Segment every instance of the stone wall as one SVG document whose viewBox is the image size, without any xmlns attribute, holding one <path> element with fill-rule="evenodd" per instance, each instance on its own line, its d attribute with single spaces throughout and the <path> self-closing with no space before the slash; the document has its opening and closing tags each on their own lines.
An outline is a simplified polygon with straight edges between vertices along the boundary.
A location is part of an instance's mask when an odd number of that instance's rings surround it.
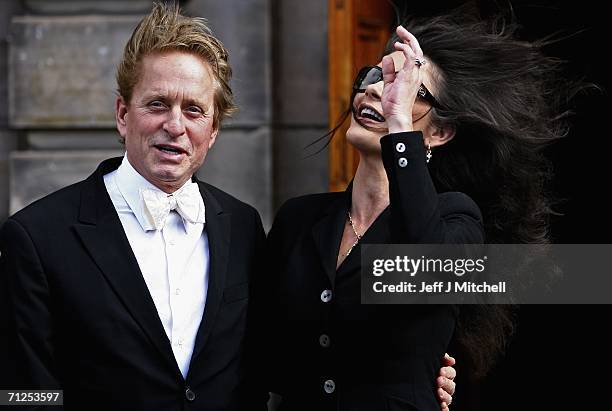
<svg viewBox="0 0 612 411">
<path fill-rule="evenodd" d="M 94 170 L 101 158 L 122 153 L 114 126 L 115 68 L 125 43 L 136 23 L 149 8 L 151 0 L 116 1 L 10 0 L 0 3 L 0 37 L 9 41 L 0 42 L 0 190 L 0 221 L 27 204 L 67 184 L 80 180 Z M 327 190 L 327 151 L 311 158 L 303 147 L 327 131 L 327 2 L 323 0 L 305 2 L 297 0 L 192 0 L 180 2 L 188 14 L 206 17 L 214 32 L 228 48 L 234 73 L 232 85 L 240 111 L 224 124 L 217 141 L 198 176 L 256 207 L 260 212 L 265 226 L 269 228 L 276 208 L 288 197 Z"/>
<path fill-rule="evenodd" d="M 23 12 L 20 3 L 16 1 L 0 1 L 0 224 L 9 214 L 9 203 L 10 199 L 9 184 L 9 156 L 11 152 L 17 149 L 17 132 L 8 128 L 8 73 L 9 69 L 8 58 L 8 51 L 9 49 L 7 40 L 10 28 L 10 21 L 13 15 L 19 14 Z"/>
<path fill-rule="evenodd" d="M 305 148 L 328 131 L 328 115 L 327 0 L 300 1 L 296 0 L 280 0 L 274 2 L 274 30 L 273 61 L 275 129 L 274 150 L 274 173 L 275 203 L 277 207 L 288 199 L 299 195 L 328 191 L 328 151 L 324 150 L 317 154 L 313 154 L 321 148 L 321 144 Z"/>
</svg>

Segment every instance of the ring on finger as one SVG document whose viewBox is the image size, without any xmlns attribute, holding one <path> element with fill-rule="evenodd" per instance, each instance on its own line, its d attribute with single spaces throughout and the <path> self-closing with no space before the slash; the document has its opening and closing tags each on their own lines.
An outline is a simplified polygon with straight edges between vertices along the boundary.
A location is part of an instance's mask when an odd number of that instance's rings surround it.
<svg viewBox="0 0 612 411">
<path fill-rule="evenodd" d="M 419 57 L 415 58 L 415 65 L 418 67 L 420 67 L 426 64 L 426 60 L 422 58 L 417 58 Z"/>
</svg>

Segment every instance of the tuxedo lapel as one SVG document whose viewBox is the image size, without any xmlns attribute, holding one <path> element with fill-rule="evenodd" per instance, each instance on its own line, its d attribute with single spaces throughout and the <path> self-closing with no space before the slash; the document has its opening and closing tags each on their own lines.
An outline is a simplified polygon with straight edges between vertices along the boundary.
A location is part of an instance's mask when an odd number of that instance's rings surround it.
<svg viewBox="0 0 612 411">
<path fill-rule="evenodd" d="M 203 183 L 198 182 L 206 209 L 206 223 L 205 227 L 208 237 L 210 264 L 208 290 L 204 312 L 197 334 L 191 362 L 193 364 L 197 356 L 205 346 L 215 321 L 219 307 L 222 301 L 227 271 L 231 239 L 231 213 L 224 211 L 221 205 L 204 185 Z"/>
<path fill-rule="evenodd" d="M 182 375 L 175 360 L 170 344 L 148 289 L 121 223 L 103 182 L 103 175 L 117 168 L 121 161 L 121 158 L 104 161 L 96 172 L 86 180 L 86 184 L 81 194 L 79 223 L 73 227 L 90 255 L 100 269 L 110 285 L 130 314 L 140 326 L 153 345 L 157 348 L 164 359 L 181 379 Z"/>
<path fill-rule="evenodd" d="M 337 259 L 346 218 L 346 196 L 339 196 L 326 210 L 319 221 L 315 223 L 312 229 L 312 237 L 320 259 L 321 264 L 330 281 L 333 289 L 335 283 Z"/>
</svg>

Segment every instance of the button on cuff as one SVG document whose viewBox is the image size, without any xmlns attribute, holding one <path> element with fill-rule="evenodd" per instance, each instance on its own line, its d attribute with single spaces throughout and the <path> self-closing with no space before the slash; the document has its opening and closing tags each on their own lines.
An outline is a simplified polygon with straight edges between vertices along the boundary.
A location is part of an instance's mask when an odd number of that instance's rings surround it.
<svg viewBox="0 0 612 411">
<path fill-rule="evenodd" d="M 331 341 L 329 336 L 325 334 L 322 334 L 319 338 L 319 345 L 320 343 L 321 347 L 328 348 L 330 345 Z"/>
</svg>

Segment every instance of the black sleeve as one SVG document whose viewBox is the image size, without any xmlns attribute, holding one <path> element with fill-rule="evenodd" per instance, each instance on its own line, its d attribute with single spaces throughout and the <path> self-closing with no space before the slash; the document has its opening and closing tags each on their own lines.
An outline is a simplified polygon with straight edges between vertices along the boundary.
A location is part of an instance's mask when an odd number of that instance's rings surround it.
<svg viewBox="0 0 612 411">
<path fill-rule="evenodd" d="M 281 370 L 284 363 L 291 360 L 285 357 L 286 347 L 283 346 L 283 335 L 284 335 L 282 314 L 286 308 L 278 304 L 282 299 L 279 293 L 283 293 L 282 286 L 285 282 L 280 279 L 282 273 L 281 268 L 285 260 L 288 250 L 297 238 L 297 232 L 291 229 L 296 227 L 290 224 L 290 220 L 295 217 L 290 209 L 295 200 L 289 200 L 281 206 L 276 214 L 271 228 L 267 235 L 265 256 L 266 260 L 266 274 L 260 284 L 259 298 L 263 300 L 260 308 L 262 321 L 260 327 L 262 334 L 261 344 L 262 348 L 261 353 L 266 363 L 264 375 L 269 392 L 281 395 L 285 390 L 285 385 L 291 382 L 283 380 L 284 374 Z"/>
<path fill-rule="evenodd" d="M 254 258 L 250 281 L 249 309 L 245 350 L 248 392 L 243 402 L 243 408 L 246 409 L 266 411 L 269 397 L 269 388 L 267 384 L 267 372 L 265 346 L 266 341 L 265 337 L 267 324 L 266 297 L 265 291 L 268 274 L 266 264 L 266 238 L 261 219 L 257 211 L 253 210 L 254 215 Z"/>
<path fill-rule="evenodd" d="M 0 231 L 0 295 L 2 299 L 2 355 L 7 360 L 1 367 L 3 387 L 18 389 L 56 389 L 61 388 L 56 372 L 56 362 L 53 342 L 54 336 L 49 287 L 46 276 L 35 245 L 23 225 L 11 218 L 5 223 Z M 60 406 L 52 409 L 61 410 Z"/>
<path fill-rule="evenodd" d="M 480 210 L 471 198 L 462 193 L 446 193 L 441 196 L 437 193 L 428 171 L 421 132 L 404 132 L 384 136 L 381 141 L 383 163 L 388 177 L 393 241 L 399 243 L 429 243 L 433 244 L 448 243 L 484 243 L 484 232 Z"/>
</svg>

